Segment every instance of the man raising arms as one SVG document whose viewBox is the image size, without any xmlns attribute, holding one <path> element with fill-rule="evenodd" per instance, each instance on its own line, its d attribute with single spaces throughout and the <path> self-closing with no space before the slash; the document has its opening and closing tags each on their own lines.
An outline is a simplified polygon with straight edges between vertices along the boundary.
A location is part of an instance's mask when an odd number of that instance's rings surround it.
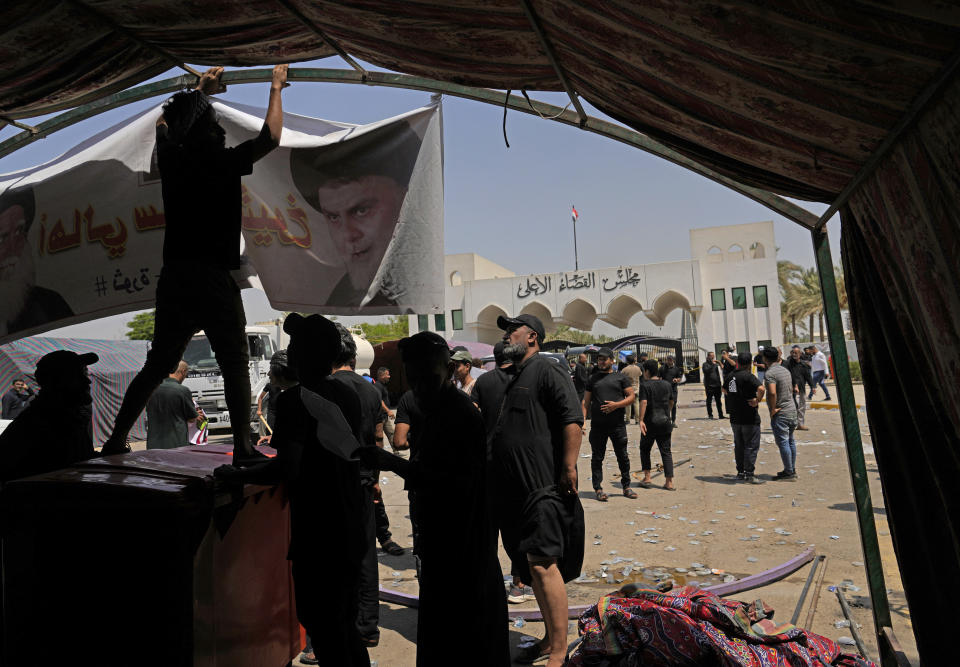
<svg viewBox="0 0 960 667">
<path fill-rule="evenodd" d="M 157 126 L 157 149 L 166 224 L 163 249 L 163 266 L 158 284 L 154 336 L 144 367 L 131 382 L 115 420 L 113 432 L 101 450 L 104 455 L 131 451 L 126 442 L 128 433 L 156 387 L 175 369 L 192 335 L 203 328 L 212 345 L 224 379 L 224 395 L 233 428 L 235 465 L 242 465 L 262 458 L 251 446 L 249 425 L 251 394 L 248 366 L 249 353 L 245 332 L 246 321 L 239 289 L 230 272 L 240 267 L 241 177 L 252 173 L 253 164 L 279 145 L 282 128 L 281 91 L 286 85 L 287 64 L 274 67 L 266 119 L 258 136 L 231 148 L 225 148 L 225 132 L 207 95 L 219 92 L 222 67 L 211 68 L 201 78 L 195 90 L 175 94 L 165 105 Z M 204 247 L 206 260 L 201 264 L 191 261 L 187 248 Z M 198 290 L 206 307 L 195 308 Z"/>
</svg>

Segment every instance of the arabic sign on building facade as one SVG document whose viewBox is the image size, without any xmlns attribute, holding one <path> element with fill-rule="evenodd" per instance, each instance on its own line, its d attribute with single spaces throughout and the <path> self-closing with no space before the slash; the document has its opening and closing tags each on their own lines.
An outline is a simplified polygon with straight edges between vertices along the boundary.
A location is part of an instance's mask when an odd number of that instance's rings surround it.
<svg viewBox="0 0 960 667">
<path fill-rule="evenodd" d="M 442 306 L 442 175 L 439 106 L 429 106 L 389 120 L 360 127 L 297 116 L 287 116 L 281 146 L 255 165 L 253 174 L 243 178 L 241 220 L 246 278 L 257 276 L 275 309 L 347 314 L 425 312 Z M 61 326 L 152 306 L 162 262 L 164 212 L 154 148 L 155 123 L 159 107 L 134 116 L 46 164 L 0 176 L 0 342 Z M 324 199 L 324 191 L 338 188 L 325 174 L 336 173 L 349 164 L 354 185 L 377 179 L 391 187 L 391 208 L 359 240 L 338 230 L 343 215 Z M 215 103 L 230 146 L 254 136 L 260 129 L 264 112 Z M 204 247 L 182 248 L 183 252 L 199 265 L 204 263 Z"/>
<path fill-rule="evenodd" d="M 632 267 L 621 267 L 615 270 L 547 274 L 524 276 L 517 279 L 516 298 L 523 299 L 531 296 L 542 297 L 556 289 L 557 294 L 571 290 L 596 289 L 598 285 L 597 274 L 601 275 L 599 282 L 601 291 L 610 292 L 628 287 L 636 287 L 641 284 L 642 278 Z"/>
</svg>

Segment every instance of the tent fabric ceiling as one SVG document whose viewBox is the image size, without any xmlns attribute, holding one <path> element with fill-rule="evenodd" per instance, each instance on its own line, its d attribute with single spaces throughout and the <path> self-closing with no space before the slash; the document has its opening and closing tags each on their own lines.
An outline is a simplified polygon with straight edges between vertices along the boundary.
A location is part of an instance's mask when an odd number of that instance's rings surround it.
<svg viewBox="0 0 960 667">
<path fill-rule="evenodd" d="M 950 3 L 903 0 L 780 0 L 774 3 L 739 0 L 528 0 L 561 69 L 577 93 L 602 112 L 741 183 L 808 200 L 830 201 L 847 185 L 928 82 L 934 79 L 960 45 L 960 7 Z M 290 0 L 251 3 L 234 0 L 68 0 L 5 4 L 0 13 L 0 116 L 25 118 L 80 104 L 139 83 L 178 64 L 251 66 L 319 59 L 336 53 L 318 34 L 325 34 L 352 56 L 384 68 L 453 83 L 502 89 L 563 90 L 561 81 L 520 0 L 451 0 L 444 2 L 368 0 L 345 2 Z"/>
</svg>

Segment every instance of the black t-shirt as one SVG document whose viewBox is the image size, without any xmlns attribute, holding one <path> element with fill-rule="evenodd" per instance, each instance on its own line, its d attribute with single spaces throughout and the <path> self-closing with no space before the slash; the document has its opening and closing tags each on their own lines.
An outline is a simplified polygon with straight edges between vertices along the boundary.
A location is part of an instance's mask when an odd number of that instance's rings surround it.
<svg viewBox="0 0 960 667">
<path fill-rule="evenodd" d="M 682 378 L 684 374 L 682 367 L 678 365 L 675 365 L 671 367 L 663 365 L 660 370 L 661 379 L 669 383 L 674 394 L 678 392 L 679 383 L 673 383 L 673 379 Z"/>
<path fill-rule="evenodd" d="M 605 415 L 600 408 L 605 401 L 622 401 L 626 396 L 626 390 L 632 386 L 631 380 L 625 375 L 618 371 L 606 373 L 597 371 L 587 381 L 585 390 L 591 393 L 591 418 L 593 427 L 624 424 L 625 408 L 619 408 Z"/>
<path fill-rule="evenodd" d="M 641 395 L 639 400 L 647 402 L 644 414 L 644 422 L 647 426 L 648 432 L 657 433 L 668 433 L 672 429 L 671 420 L 670 402 L 674 399 L 674 392 L 672 384 L 662 379 L 651 379 L 641 383 L 640 388 Z"/>
<path fill-rule="evenodd" d="M 703 383 L 705 387 L 710 388 L 722 387 L 719 369 L 719 365 L 715 362 L 706 361 L 702 364 L 701 368 L 703 376 Z"/>
<path fill-rule="evenodd" d="M 370 446 L 376 446 L 376 424 L 380 421 L 379 416 L 381 412 L 380 399 L 380 393 L 368 382 L 355 372 L 351 370 L 340 370 L 333 373 L 332 377 L 355 390 L 360 400 L 361 408 L 361 433 L 363 438 L 360 444 Z"/>
<path fill-rule="evenodd" d="M 165 126 L 157 127 L 158 166 L 161 174 L 165 225 L 163 252 L 164 265 L 184 264 L 190 261 L 191 251 L 201 252 L 205 266 L 228 270 L 239 268 L 242 203 L 241 177 L 252 173 L 254 156 L 265 152 L 274 145 L 265 126 L 256 138 L 244 142 L 235 147 L 208 151 L 189 151 L 168 140 Z M 254 202 L 249 202 L 252 208 L 258 209 Z"/>
<path fill-rule="evenodd" d="M 733 362 L 728 359 L 722 359 L 722 371 L 724 380 L 726 380 L 731 374 L 737 370 L 737 364 Z"/>
<path fill-rule="evenodd" d="M 754 365 L 756 365 L 758 370 L 763 371 L 766 369 L 766 364 L 765 357 L 761 354 L 757 354 L 753 360 Z"/>
<path fill-rule="evenodd" d="M 582 409 L 573 385 L 566 371 L 551 360 L 538 356 L 533 356 L 522 364 L 505 369 L 510 376 L 501 401 L 502 408 L 492 440 L 493 467 L 502 483 L 500 489 L 507 489 L 522 501 L 532 492 L 557 485 L 560 480 L 563 467 L 563 432 L 566 425 L 574 423 L 583 425 Z"/>
<path fill-rule="evenodd" d="M 470 397 L 480 410 L 488 440 L 490 440 L 495 430 L 504 394 L 505 388 L 511 377 L 502 368 L 496 368 L 482 375 L 474 382 Z"/>
<path fill-rule="evenodd" d="M 409 432 L 407 437 L 411 452 L 412 457 L 416 451 L 416 437 L 418 432 L 423 428 L 424 420 L 423 413 L 412 390 L 408 390 L 402 396 L 398 403 L 395 420 L 395 424 L 406 424 L 410 427 Z"/>
<path fill-rule="evenodd" d="M 747 401 L 757 396 L 757 390 L 761 385 L 760 380 L 748 370 L 740 370 L 730 375 L 725 382 L 725 388 L 727 392 L 726 404 L 731 424 L 744 425 L 760 425 L 758 407 L 752 407 L 748 405 Z"/>
<path fill-rule="evenodd" d="M 386 385 L 380 382 L 375 382 L 373 386 L 379 391 L 381 398 L 385 406 L 391 407 L 389 391 L 387 389 Z"/>
<path fill-rule="evenodd" d="M 572 373 L 572 377 L 575 389 L 578 395 L 582 395 L 585 390 L 587 382 L 590 376 L 588 368 L 584 365 L 578 362 L 577 361 Z"/>
</svg>

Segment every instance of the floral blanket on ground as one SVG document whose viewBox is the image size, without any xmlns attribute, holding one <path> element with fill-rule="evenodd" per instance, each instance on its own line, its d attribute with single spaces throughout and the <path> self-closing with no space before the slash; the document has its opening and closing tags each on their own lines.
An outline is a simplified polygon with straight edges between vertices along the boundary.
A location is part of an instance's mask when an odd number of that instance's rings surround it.
<svg viewBox="0 0 960 667">
<path fill-rule="evenodd" d="M 683 587 L 668 594 L 646 589 L 636 589 L 627 598 L 620 592 L 605 596 L 579 618 L 579 626 L 582 642 L 569 660 L 570 667 L 610 665 L 620 667 L 695 665 L 721 665 L 725 667 L 791 667 L 812 666 L 877 667 L 874 663 L 855 655 L 843 653 L 835 642 L 787 623 L 777 624 L 767 617 L 753 622 L 757 609 L 766 607 L 761 603 L 752 605 L 722 598 L 696 587 Z"/>
</svg>

